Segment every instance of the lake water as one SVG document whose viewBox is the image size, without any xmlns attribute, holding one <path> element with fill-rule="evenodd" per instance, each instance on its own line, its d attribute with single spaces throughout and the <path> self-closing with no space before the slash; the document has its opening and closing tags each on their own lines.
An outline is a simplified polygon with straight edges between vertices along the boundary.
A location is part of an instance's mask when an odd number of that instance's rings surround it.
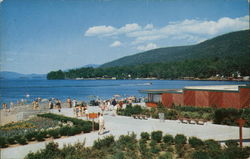
<svg viewBox="0 0 250 159">
<path fill-rule="evenodd" d="M 30 101 L 38 97 L 45 98 L 57 98 L 63 101 L 69 97 L 71 98 L 76 98 L 77 100 L 81 100 L 88 101 L 95 98 L 94 96 L 104 99 L 112 98 L 114 95 L 118 94 L 124 97 L 130 96 L 143 97 L 147 95 L 139 92 L 139 90 L 148 89 L 171 89 L 182 88 L 186 86 L 212 85 L 222 85 L 245 84 L 250 84 L 250 82 L 221 81 L 196 81 L 174 80 L 36 80 L 23 80 L 0 80 L 0 100 L 1 106 L 3 102 L 9 104 L 12 100 L 15 104 L 17 100 L 26 99 Z M 29 93 L 29 98 L 25 97 Z M 149 83 L 153 83 L 150 86 Z"/>
</svg>

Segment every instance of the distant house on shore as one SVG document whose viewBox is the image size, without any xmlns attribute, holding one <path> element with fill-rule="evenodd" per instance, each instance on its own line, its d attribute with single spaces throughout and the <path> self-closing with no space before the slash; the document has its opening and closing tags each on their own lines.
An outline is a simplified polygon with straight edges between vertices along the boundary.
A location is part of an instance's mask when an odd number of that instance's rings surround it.
<svg viewBox="0 0 250 159">
<path fill-rule="evenodd" d="M 156 107 L 159 102 L 163 104 L 164 106 L 169 107 L 173 105 L 190 106 L 205 107 L 228 108 L 238 108 L 236 109 L 245 108 L 250 108 L 250 85 L 218 85 L 214 86 L 193 86 L 185 87 L 182 89 L 170 89 L 148 90 L 141 90 L 140 92 L 148 94 L 148 102 L 145 104 L 150 107 Z"/>
</svg>

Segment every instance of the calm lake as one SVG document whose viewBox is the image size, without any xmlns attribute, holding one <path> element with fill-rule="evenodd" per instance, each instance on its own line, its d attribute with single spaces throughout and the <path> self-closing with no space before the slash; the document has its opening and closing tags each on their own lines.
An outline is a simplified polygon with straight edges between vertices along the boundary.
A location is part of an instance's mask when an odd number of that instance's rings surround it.
<svg viewBox="0 0 250 159">
<path fill-rule="evenodd" d="M 68 97 L 73 98 L 80 100 L 88 101 L 97 97 L 101 99 L 106 99 L 111 98 L 115 95 L 118 94 L 124 97 L 130 96 L 143 97 L 147 95 L 139 92 L 139 90 L 148 89 L 169 89 L 182 88 L 186 86 L 212 85 L 223 85 L 246 84 L 250 84 L 250 82 L 223 81 L 196 81 L 174 80 L 37 80 L 20 79 L 16 80 L 0 80 L 0 100 L 1 106 L 3 102 L 9 104 L 12 100 L 15 104 L 17 100 L 26 99 L 30 101 L 38 97 L 45 98 L 57 98 L 63 101 Z M 27 94 L 31 95 L 27 98 L 26 96 Z"/>
</svg>

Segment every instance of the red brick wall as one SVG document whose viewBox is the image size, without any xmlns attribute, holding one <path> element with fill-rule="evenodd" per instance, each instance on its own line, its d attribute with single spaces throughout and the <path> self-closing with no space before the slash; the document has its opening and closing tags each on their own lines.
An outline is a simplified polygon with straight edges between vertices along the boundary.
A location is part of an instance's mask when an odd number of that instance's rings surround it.
<svg viewBox="0 0 250 159">
<path fill-rule="evenodd" d="M 179 94 L 175 93 L 177 94 L 172 94 L 173 98 L 173 103 L 178 106 L 179 105 L 183 105 L 183 94 Z"/>
<path fill-rule="evenodd" d="M 214 107 L 218 108 L 222 106 L 222 104 L 223 92 L 209 92 L 209 105 L 210 107 Z"/>
<path fill-rule="evenodd" d="M 240 94 L 236 92 L 223 92 L 222 104 L 221 107 L 226 108 L 240 108 Z"/>
<path fill-rule="evenodd" d="M 167 107 L 171 107 L 173 102 L 173 97 L 171 93 L 163 93 L 162 96 L 162 104 Z"/>
<path fill-rule="evenodd" d="M 241 108 L 245 108 L 248 107 L 249 109 L 250 105 L 250 88 L 240 88 L 240 106 Z"/>
<path fill-rule="evenodd" d="M 205 106 L 209 106 L 209 95 L 208 91 L 195 91 L 195 106 L 200 106 L 201 107 Z"/>
<path fill-rule="evenodd" d="M 189 106 L 195 106 L 195 91 L 193 91 L 185 90 L 183 96 L 184 94 L 184 105 Z"/>
</svg>

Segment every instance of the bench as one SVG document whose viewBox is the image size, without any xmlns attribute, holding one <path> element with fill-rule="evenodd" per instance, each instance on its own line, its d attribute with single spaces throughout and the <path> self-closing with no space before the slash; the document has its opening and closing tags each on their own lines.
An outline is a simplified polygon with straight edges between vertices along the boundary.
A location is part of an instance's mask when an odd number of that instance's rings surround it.
<svg viewBox="0 0 250 159">
<path fill-rule="evenodd" d="M 206 120 L 199 119 L 195 119 L 183 118 L 178 118 L 178 120 L 182 123 L 187 124 L 191 124 L 204 125 L 206 122 Z"/>
<path fill-rule="evenodd" d="M 195 123 L 199 125 L 204 125 L 206 121 L 206 120 L 195 119 Z"/>
<path fill-rule="evenodd" d="M 145 115 L 133 115 L 131 116 L 135 119 L 142 119 L 147 120 L 147 116 Z"/>
</svg>

